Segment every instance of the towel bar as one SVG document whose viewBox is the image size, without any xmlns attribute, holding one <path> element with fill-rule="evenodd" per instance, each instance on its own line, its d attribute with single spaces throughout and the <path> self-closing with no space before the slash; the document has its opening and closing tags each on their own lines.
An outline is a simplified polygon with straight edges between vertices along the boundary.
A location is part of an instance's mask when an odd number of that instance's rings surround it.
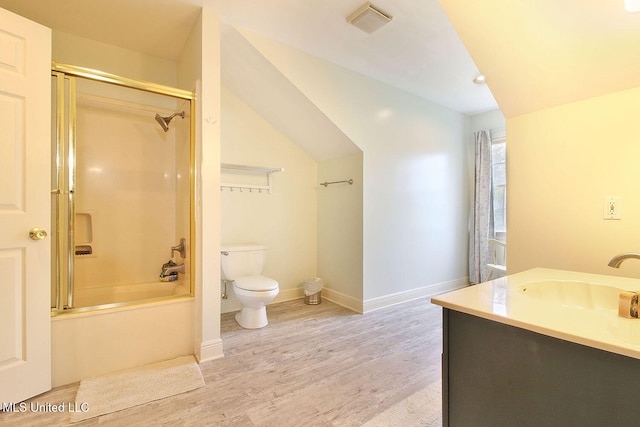
<svg viewBox="0 0 640 427">
<path fill-rule="evenodd" d="M 332 182 L 324 182 L 319 184 L 327 187 L 328 185 L 342 183 L 347 183 L 350 185 L 354 184 L 353 183 L 353 179 L 349 179 L 349 180 L 336 181 Z"/>
</svg>

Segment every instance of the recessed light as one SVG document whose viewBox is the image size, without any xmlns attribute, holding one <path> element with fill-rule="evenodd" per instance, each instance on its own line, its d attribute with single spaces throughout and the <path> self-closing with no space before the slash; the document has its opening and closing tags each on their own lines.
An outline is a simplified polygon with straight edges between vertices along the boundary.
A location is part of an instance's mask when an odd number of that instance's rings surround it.
<svg viewBox="0 0 640 427">
<path fill-rule="evenodd" d="M 473 80 L 474 83 L 479 84 L 484 84 L 486 83 L 486 79 L 484 75 L 480 74 L 481 75 L 476 76 Z"/>
<path fill-rule="evenodd" d="M 392 20 L 392 16 L 368 2 L 367 2 L 350 15 L 347 19 L 349 23 L 368 33 L 372 33 L 388 23 Z"/>
</svg>

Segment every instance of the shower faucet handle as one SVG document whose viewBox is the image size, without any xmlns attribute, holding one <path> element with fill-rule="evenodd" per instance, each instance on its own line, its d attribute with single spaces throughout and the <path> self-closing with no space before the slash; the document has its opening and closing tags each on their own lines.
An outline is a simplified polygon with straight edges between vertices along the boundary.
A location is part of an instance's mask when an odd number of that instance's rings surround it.
<svg viewBox="0 0 640 427">
<path fill-rule="evenodd" d="M 171 247 L 171 257 L 173 257 L 173 253 L 177 251 L 180 255 L 182 258 L 186 258 L 186 242 L 185 238 L 181 238 L 179 244 L 175 246 Z"/>
</svg>

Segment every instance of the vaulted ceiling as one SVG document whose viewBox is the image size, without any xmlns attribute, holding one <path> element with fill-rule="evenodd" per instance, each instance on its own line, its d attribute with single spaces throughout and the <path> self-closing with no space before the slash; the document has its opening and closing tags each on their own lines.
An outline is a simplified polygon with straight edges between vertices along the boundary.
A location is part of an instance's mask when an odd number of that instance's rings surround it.
<svg viewBox="0 0 640 427">
<path fill-rule="evenodd" d="M 223 21 L 239 28 L 247 29 L 419 96 L 462 113 L 468 114 L 497 109 L 496 103 L 487 87 L 475 85 L 472 81 L 478 71 L 437 0 L 374 0 L 374 4 L 394 17 L 390 23 L 373 34 L 369 34 L 349 24 L 346 18 L 363 4 L 365 0 L 330 0 L 314 1 L 267 0 L 37 0 L 0 0 L 0 6 L 60 31 L 170 59 L 176 59 L 199 13 L 202 3 L 217 11 Z"/>
<path fill-rule="evenodd" d="M 537 0 L 533 1 L 489 0 L 462 2 L 455 0 L 440 0 L 442 5 L 474 60 L 482 72 L 504 115 L 510 117 L 587 98 L 640 86 L 640 12 L 632 13 L 624 11 L 624 0 L 591 1 L 577 0 Z"/>
<path fill-rule="evenodd" d="M 276 0 L 0 0 L 0 6 L 61 31 L 170 59 L 176 59 L 203 4 L 217 11 L 222 20 L 234 26 L 247 29 L 389 84 L 465 114 L 471 114 L 500 108 L 507 117 L 640 85 L 640 14 L 624 11 L 624 0 L 593 1 L 575 0 L 538 0 L 534 1 L 488 0 L 465 2 L 454 0 L 374 0 L 374 4 L 393 16 L 391 23 L 371 35 L 347 24 L 346 17 L 365 2 L 361 0 L 324 0 L 320 2 Z M 470 82 L 479 71 L 487 76 L 487 86 L 479 86 Z"/>
</svg>

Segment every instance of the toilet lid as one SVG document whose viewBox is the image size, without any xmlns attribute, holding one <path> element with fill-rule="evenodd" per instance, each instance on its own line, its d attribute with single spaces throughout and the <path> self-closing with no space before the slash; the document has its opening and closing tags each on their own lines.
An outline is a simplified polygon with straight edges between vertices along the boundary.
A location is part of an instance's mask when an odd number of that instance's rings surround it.
<svg viewBox="0 0 640 427">
<path fill-rule="evenodd" d="M 236 278 L 234 281 L 235 286 L 241 289 L 252 291 L 267 291 L 274 290 L 278 288 L 278 282 L 270 277 L 255 275 L 257 276 L 245 276 Z"/>
</svg>

